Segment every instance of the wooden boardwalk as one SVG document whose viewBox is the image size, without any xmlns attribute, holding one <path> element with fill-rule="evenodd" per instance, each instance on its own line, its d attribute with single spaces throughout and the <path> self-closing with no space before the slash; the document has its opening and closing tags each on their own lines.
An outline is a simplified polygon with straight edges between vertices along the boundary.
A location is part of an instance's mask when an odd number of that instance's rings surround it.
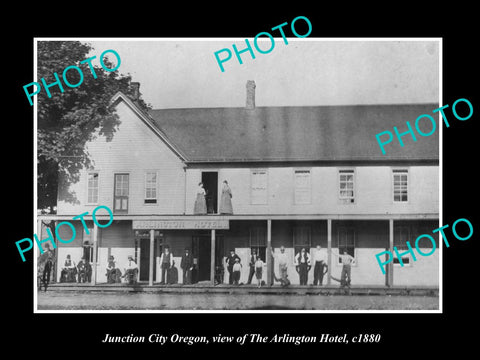
<svg viewBox="0 0 480 360">
<path fill-rule="evenodd" d="M 317 286 L 309 285 L 305 286 L 295 285 L 291 285 L 287 287 L 283 287 L 276 285 L 270 287 L 266 286 L 259 288 L 255 285 L 233 285 L 223 284 L 212 286 L 210 283 L 206 284 L 183 285 L 179 284 L 169 285 L 156 285 L 150 286 L 146 283 L 139 282 L 133 285 L 123 284 L 108 284 L 104 283 L 95 285 L 75 283 L 58 283 L 50 284 L 47 291 L 112 292 L 138 292 L 192 294 L 199 293 L 249 294 L 274 294 L 297 295 L 301 294 L 308 295 L 384 295 L 433 296 L 439 296 L 439 288 L 432 286 L 395 286 L 391 287 L 383 286 L 369 286 L 353 285 L 349 288 L 341 288 L 338 286 Z"/>
</svg>

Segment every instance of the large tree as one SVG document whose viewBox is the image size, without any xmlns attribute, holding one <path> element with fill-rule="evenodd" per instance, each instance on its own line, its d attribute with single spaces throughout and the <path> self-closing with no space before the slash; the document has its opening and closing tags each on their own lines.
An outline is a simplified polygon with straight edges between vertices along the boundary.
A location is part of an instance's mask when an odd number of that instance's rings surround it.
<svg viewBox="0 0 480 360">
<path fill-rule="evenodd" d="M 55 213 L 59 181 L 78 182 L 80 169 L 89 166 L 90 162 L 88 154 L 85 149 L 85 144 L 95 136 L 105 136 L 107 140 L 111 139 L 118 124 L 118 118 L 110 104 L 111 98 L 116 92 L 121 91 L 134 100 L 144 111 L 150 108 L 141 98 L 135 98 L 135 88 L 132 84 L 130 75 L 121 75 L 118 70 L 110 72 L 103 69 L 100 65 L 100 53 L 96 54 L 91 45 L 75 41 L 38 41 L 37 46 L 38 65 L 37 74 L 39 84 L 42 77 L 48 85 L 56 81 L 53 73 L 57 73 L 64 88 L 63 94 L 56 84 L 50 88 L 51 95 L 50 99 L 43 88 L 37 96 L 38 116 L 38 180 L 38 208 L 45 212 Z M 76 88 L 67 87 L 62 78 L 62 74 L 65 68 L 72 65 L 78 66 L 83 71 L 83 82 Z M 73 69 L 67 72 L 67 81 L 71 84 L 80 83 L 80 74 Z M 80 64 L 80 62 L 95 55 L 97 57 L 91 61 L 97 77 L 93 76 L 88 63 Z M 110 62 L 106 56 L 103 61 L 106 68 L 113 69 L 117 64 Z M 67 201 L 77 202 L 73 194 L 62 194 Z"/>
</svg>

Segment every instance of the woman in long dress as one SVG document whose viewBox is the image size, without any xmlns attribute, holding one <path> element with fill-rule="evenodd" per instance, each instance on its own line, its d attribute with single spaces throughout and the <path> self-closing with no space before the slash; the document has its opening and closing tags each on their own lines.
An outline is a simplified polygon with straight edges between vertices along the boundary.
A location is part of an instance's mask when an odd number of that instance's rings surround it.
<svg viewBox="0 0 480 360">
<path fill-rule="evenodd" d="M 194 207 L 194 214 L 206 214 L 207 212 L 206 200 L 205 197 L 206 193 L 202 183 L 201 181 L 198 185 L 196 199 Z"/>
<path fill-rule="evenodd" d="M 233 209 L 231 200 L 232 196 L 232 193 L 227 181 L 225 179 L 223 182 L 223 186 L 222 190 L 220 208 L 220 214 L 233 214 Z"/>
</svg>

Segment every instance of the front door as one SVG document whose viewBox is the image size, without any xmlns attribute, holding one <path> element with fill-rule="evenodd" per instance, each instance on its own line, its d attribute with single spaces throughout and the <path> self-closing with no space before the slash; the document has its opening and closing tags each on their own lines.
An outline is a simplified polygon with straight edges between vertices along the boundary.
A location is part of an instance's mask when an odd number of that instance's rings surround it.
<svg viewBox="0 0 480 360">
<path fill-rule="evenodd" d="M 194 260 L 196 263 L 196 281 L 210 281 L 211 268 L 212 264 L 211 257 L 211 235 L 205 235 L 194 236 L 192 240 L 192 248 Z M 223 241 L 223 235 L 216 235 L 215 248 L 215 259 L 214 266 L 221 267 L 223 259 L 224 254 Z"/>
</svg>

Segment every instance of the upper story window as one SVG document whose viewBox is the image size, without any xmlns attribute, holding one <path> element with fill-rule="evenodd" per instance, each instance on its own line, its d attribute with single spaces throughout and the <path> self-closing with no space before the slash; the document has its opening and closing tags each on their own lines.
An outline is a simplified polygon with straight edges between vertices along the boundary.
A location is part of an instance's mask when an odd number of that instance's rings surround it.
<svg viewBox="0 0 480 360">
<path fill-rule="evenodd" d="M 268 200 L 268 191 L 267 187 L 268 181 L 267 170 L 251 170 L 251 204 L 255 205 L 260 204 L 267 204 Z"/>
<path fill-rule="evenodd" d="M 346 203 L 354 203 L 355 197 L 355 173 L 353 169 L 340 169 L 339 172 L 339 199 L 344 201 Z"/>
<path fill-rule="evenodd" d="M 408 202 L 408 169 L 393 169 L 393 202 Z"/>
<path fill-rule="evenodd" d="M 98 203 L 99 191 L 99 184 L 98 182 L 99 176 L 98 172 L 89 172 L 87 176 L 87 203 L 90 204 L 96 204 Z"/>
<path fill-rule="evenodd" d="M 145 175 L 145 194 L 144 203 L 147 204 L 156 204 L 157 202 L 157 173 L 155 172 L 146 172 Z"/>
<path fill-rule="evenodd" d="M 294 171 L 294 204 L 311 204 L 311 171 L 307 169 L 299 169 Z"/>
<path fill-rule="evenodd" d="M 119 212 L 127 212 L 128 210 L 129 183 L 129 174 L 115 174 L 114 195 L 114 211 L 118 213 Z"/>
</svg>

